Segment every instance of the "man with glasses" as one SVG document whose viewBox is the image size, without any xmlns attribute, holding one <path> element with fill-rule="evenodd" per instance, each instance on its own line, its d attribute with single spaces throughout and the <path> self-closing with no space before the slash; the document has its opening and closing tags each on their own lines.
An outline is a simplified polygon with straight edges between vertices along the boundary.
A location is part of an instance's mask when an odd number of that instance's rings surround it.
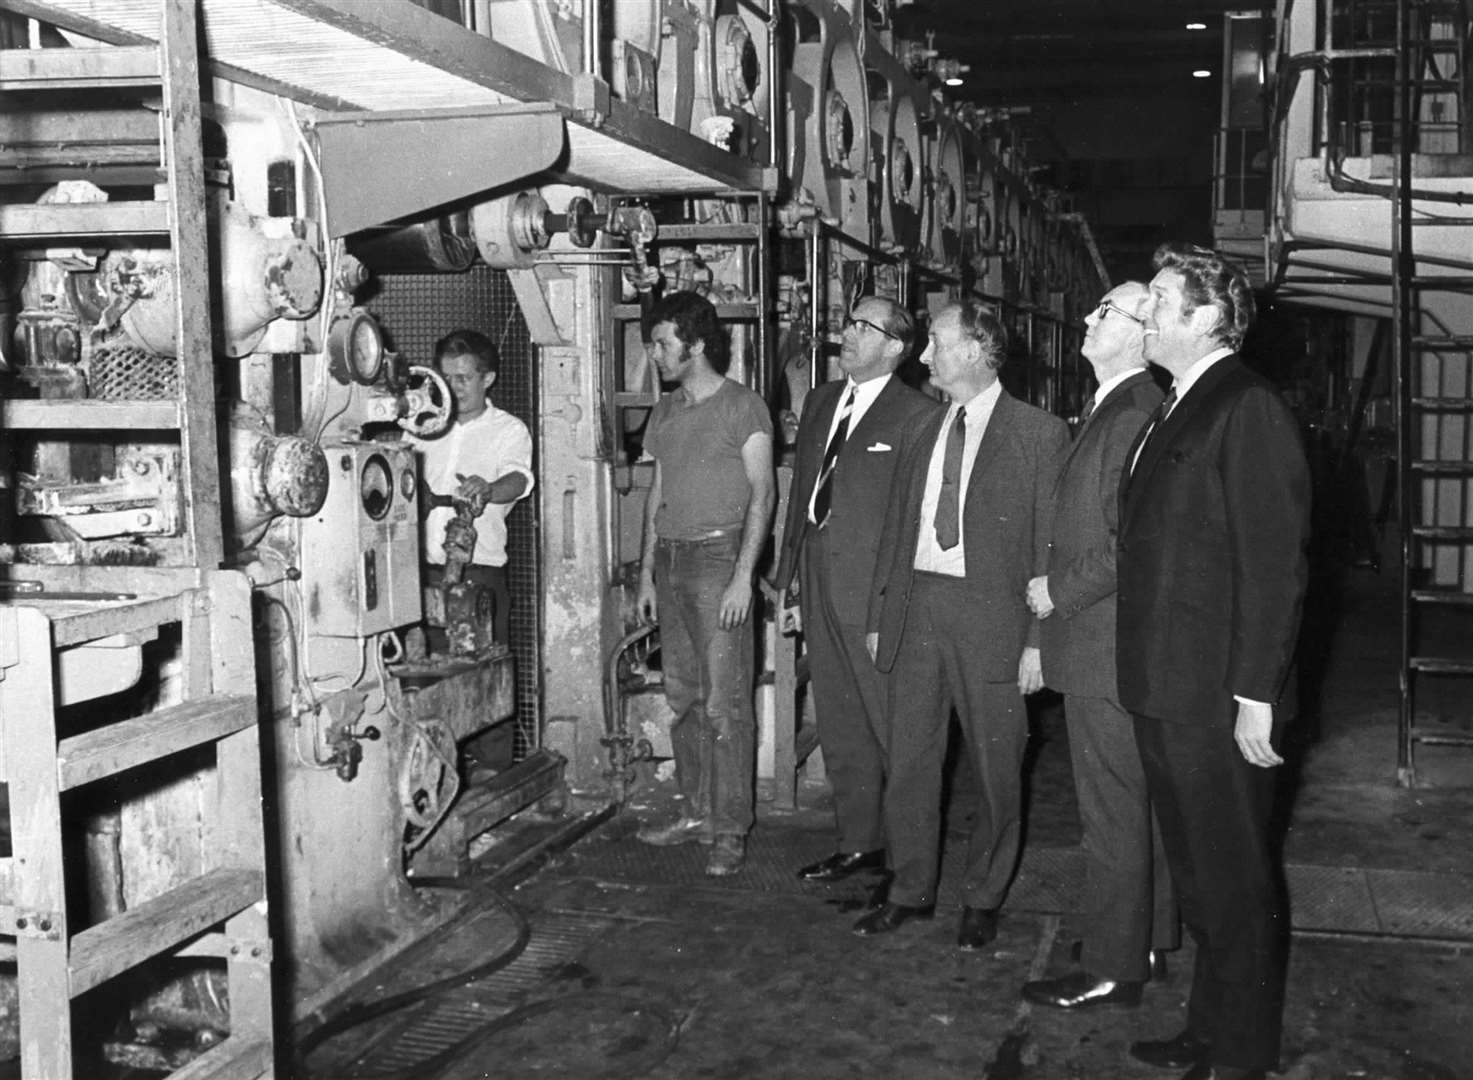
<svg viewBox="0 0 1473 1080">
<path fill-rule="evenodd" d="M 862 298 L 845 324 L 838 363 L 846 378 L 822 384 L 806 396 L 796 441 L 796 458 L 774 588 L 785 591 L 798 577 L 797 604 L 789 595 L 783 614 L 783 628 L 804 633 L 819 739 L 834 800 L 838 842 L 834 853 L 797 871 L 804 880 L 833 882 L 858 872 L 883 870 L 885 858 L 882 818 L 883 750 L 877 733 L 883 720 L 885 677 L 875 669 L 864 644 L 865 623 L 881 524 L 901 449 L 937 406 L 933 400 L 902 383 L 893 373 L 911 352 L 915 326 L 909 313 L 886 298 Z"/>
<path fill-rule="evenodd" d="M 1028 733 L 1024 697 L 1042 686 L 1037 623 L 1025 601 L 1027 582 L 1046 568 L 1048 512 L 1058 458 L 1069 439 L 1064 422 L 1005 393 L 997 376 L 1007 354 L 1006 331 L 997 317 L 974 301 L 951 303 L 934 317 L 923 360 L 931 370 L 931 381 L 950 401 L 907 445 L 898 465 L 879 545 L 866 642 L 880 670 L 891 674 L 886 722 L 885 830 L 893 879 L 884 898 L 852 927 L 857 935 L 883 934 L 934 913 L 939 864 L 941 779 L 951 712 L 955 709 L 980 790 L 962 884 L 963 910 L 956 942 L 964 949 L 982 949 L 996 936 L 998 912 L 1018 861 L 1021 824 L 1021 766 Z"/>
<path fill-rule="evenodd" d="M 1134 714 L 1136 738 L 1185 922 L 1198 947 L 1185 1029 L 1173 1038 L 1136 1042 L 1129 1050 L 1137 1059 L 1164 1068 L 1188 1068 L 1182 1080 L 1261 1080 L 1278 1065 L 1289 920 L 1269 831 L 1275 781 L 1275 723 L 1295 647 L 1307 572 L 1310 475 L 1295 418 L 1272 385 L 1236 357 L 1256 309 L 1244 271 L 1209 251 L 1165 244 L 1156 253 L 1145 320 L 1145 357 L 1174 377 L 1162 407 L 1131 449 L 1122 481 L 1118 553 L 1118 678 L 1121 703 Z"/>
<path fill-rule="evenodd" d="M 1084 407 L 1074 441 L 1062 457 L 1055 487 L 1048 572 L 1028 582 L 1028 603 L 1040 620 L 1044 684 L 1064 695 L 1070 753 L 1083 836 L 1081 846 L 1085 867 L 1080 968 L 1069 973 L 1024 984 L 1023 997 L 1035 1004 L 1070 1010 L 1103 1005 L 1137 1005 L 1150 971 L 1150 950 L 1176 946 L 1177 923 L 1167 867 L 1154 838 L 1148 795 L 1130 714 L 1120 705 L 1116 677 L 1116 542 L 1119 484 L 1128 451 L 1164 397 L 1146 369 L 1141 309 L 1149 293 L 1145 285 L 1129 281 L 1111 290 L 1087 318 L 1082 349 L 1099 386 Z"/>
</svg>

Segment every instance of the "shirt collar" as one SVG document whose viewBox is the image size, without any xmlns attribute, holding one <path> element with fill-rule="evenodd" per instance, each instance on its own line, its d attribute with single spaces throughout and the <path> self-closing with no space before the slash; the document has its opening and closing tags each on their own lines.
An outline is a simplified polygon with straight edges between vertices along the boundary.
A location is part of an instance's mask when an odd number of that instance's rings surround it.
<svg viewBox="0 0 1473 1080">
<path fill-rule="evenodd" d="M 1222 347 L 1205 355 L 1188 368 L 1173 384 L 1178 401 L 1185 396 L 1196 382 L 1215 364 L 1225 358 L 1234 354 L 1236 350 L 1229 347 Z"/>
<path fill-rule="evenodd" d="M 1094 396 L 1094 403 L 1097 408 L 1113 389 L 1131 377 L 1147 369 L 1143 366 L 1138 367 L 1132 367 L 1120 372 L 1101 383 Z"/>
<path fill-rule="evenodd" d="M 1001 395 L 1002 387 L 1000 380 L 995 380 L 990 386 L 959 407 L 966 412 L 969 424 L 984 415 L 990 415 Z"/>
</svg>

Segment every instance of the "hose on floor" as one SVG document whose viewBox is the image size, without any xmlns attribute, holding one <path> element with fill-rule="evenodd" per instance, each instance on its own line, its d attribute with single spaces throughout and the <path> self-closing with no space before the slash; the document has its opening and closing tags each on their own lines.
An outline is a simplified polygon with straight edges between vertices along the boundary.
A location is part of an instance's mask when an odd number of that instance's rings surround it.
<svg viewBox="0 0 1473 1080">
<path fill-rule="evenodd" d="M 673 1051 L 679 1036 L 681 1021 L 664 1008 L 623 994 L 600 991 L 585 991 L 529 1003 L 486 1022 L 454 1045 L 408 1067 L 374 1072 L 354 1068 L 340 1072 L 311 1070 L 308 1060 L 313 1051 L 337 1036 L 483 980 L 513 963 L 525 950 L 531 938 L 531 925 L 514 903 L 493 889 L 486 888 L 483 895 L 512 918 L 518 931 L 512 944 L 498 956 L 473 968 L 382 999 L 355 1004 L 330 1019 L 304 1037 L 296 1049 L 293 1075 L 308 1080 L 454 1080 L 454 1064 L 476 1052 L 475 1076 L 484 1075 L 484 1050 L 496 1036 L 531 1020 L 562 1009 L 599 1004 L 610 1005 L 654 1022 L 662 1037 L 651 1038 L 643 1052 L 602 1075 L 603 1080 L 636 1080 L 657 1066 Z"/>
</svg>

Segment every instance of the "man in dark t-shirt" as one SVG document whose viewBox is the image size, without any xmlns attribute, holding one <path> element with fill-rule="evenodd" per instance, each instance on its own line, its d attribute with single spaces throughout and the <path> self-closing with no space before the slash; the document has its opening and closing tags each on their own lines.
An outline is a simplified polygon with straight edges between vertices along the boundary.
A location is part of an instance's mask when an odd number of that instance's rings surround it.
<svg viewBox="0 0 1473 1080">
<path fill-rule="evenodd" d="M 645 518 L 638 605 L 642 618 L 660 623 L 665 692 L 674 715 L 671 736 L 677 781 L 685 800 L 684 813 L 670 824 L 640 830 L 641 841 L 663 845 L 697 841 L 712 844 L 706 872 L 714 877 L 735 873 L 744 862 L 746 836 L 754 820 L 756 720 L 754 706 L 754 634 L 750 624 L 756 563 L 767 536 L 775 500 L 771 418 L 761 397 L 725 376 L 730 361 L 728 339 L 709 300 L 681 291 L 661 299 L 652 312 L 651 354 L 664 381 L 679 384 L 653 408 L 643 442 L 656 467 Z"/>
</svg>

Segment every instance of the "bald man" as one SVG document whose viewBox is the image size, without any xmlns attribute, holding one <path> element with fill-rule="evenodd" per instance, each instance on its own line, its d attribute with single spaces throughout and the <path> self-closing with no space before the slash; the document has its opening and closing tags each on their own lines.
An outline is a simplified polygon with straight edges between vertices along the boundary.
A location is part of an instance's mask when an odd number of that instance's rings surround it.
<svg viewBox="0 0 1473 1080">
<path fill-rule="evenodd" d="M 1026 983 L 1023 997 L 1036 1004 L 1070 1010 L 1099 1005 L 1136 1005 L 1148 975 L 1150 949 L 1176 947 L 1177 921 L 1168 871 L 1153 833 L 1146 783 L 1129 712 L 1120 704 L 1116 674 L 1116 543 L 1119 483 L 1129 449 L 1164 397 L 1146 369 L 1142 308 L 1150 293 L 1144 284 L 1129 281 L 1111 290 L 1088 316 L 1082 350 L 1099 385 L 1082 412 L 1074 440 L 1062 456 L 1056 484 L 1047 574 L 1029 582 L 1029 605 L 1042 621 L 1040 637 L 1044 683 L 1064 695 L 1069 743 L 1081 822 L 1085 870 L 1080 968 L 1061 976 Z"/>
</svg>

